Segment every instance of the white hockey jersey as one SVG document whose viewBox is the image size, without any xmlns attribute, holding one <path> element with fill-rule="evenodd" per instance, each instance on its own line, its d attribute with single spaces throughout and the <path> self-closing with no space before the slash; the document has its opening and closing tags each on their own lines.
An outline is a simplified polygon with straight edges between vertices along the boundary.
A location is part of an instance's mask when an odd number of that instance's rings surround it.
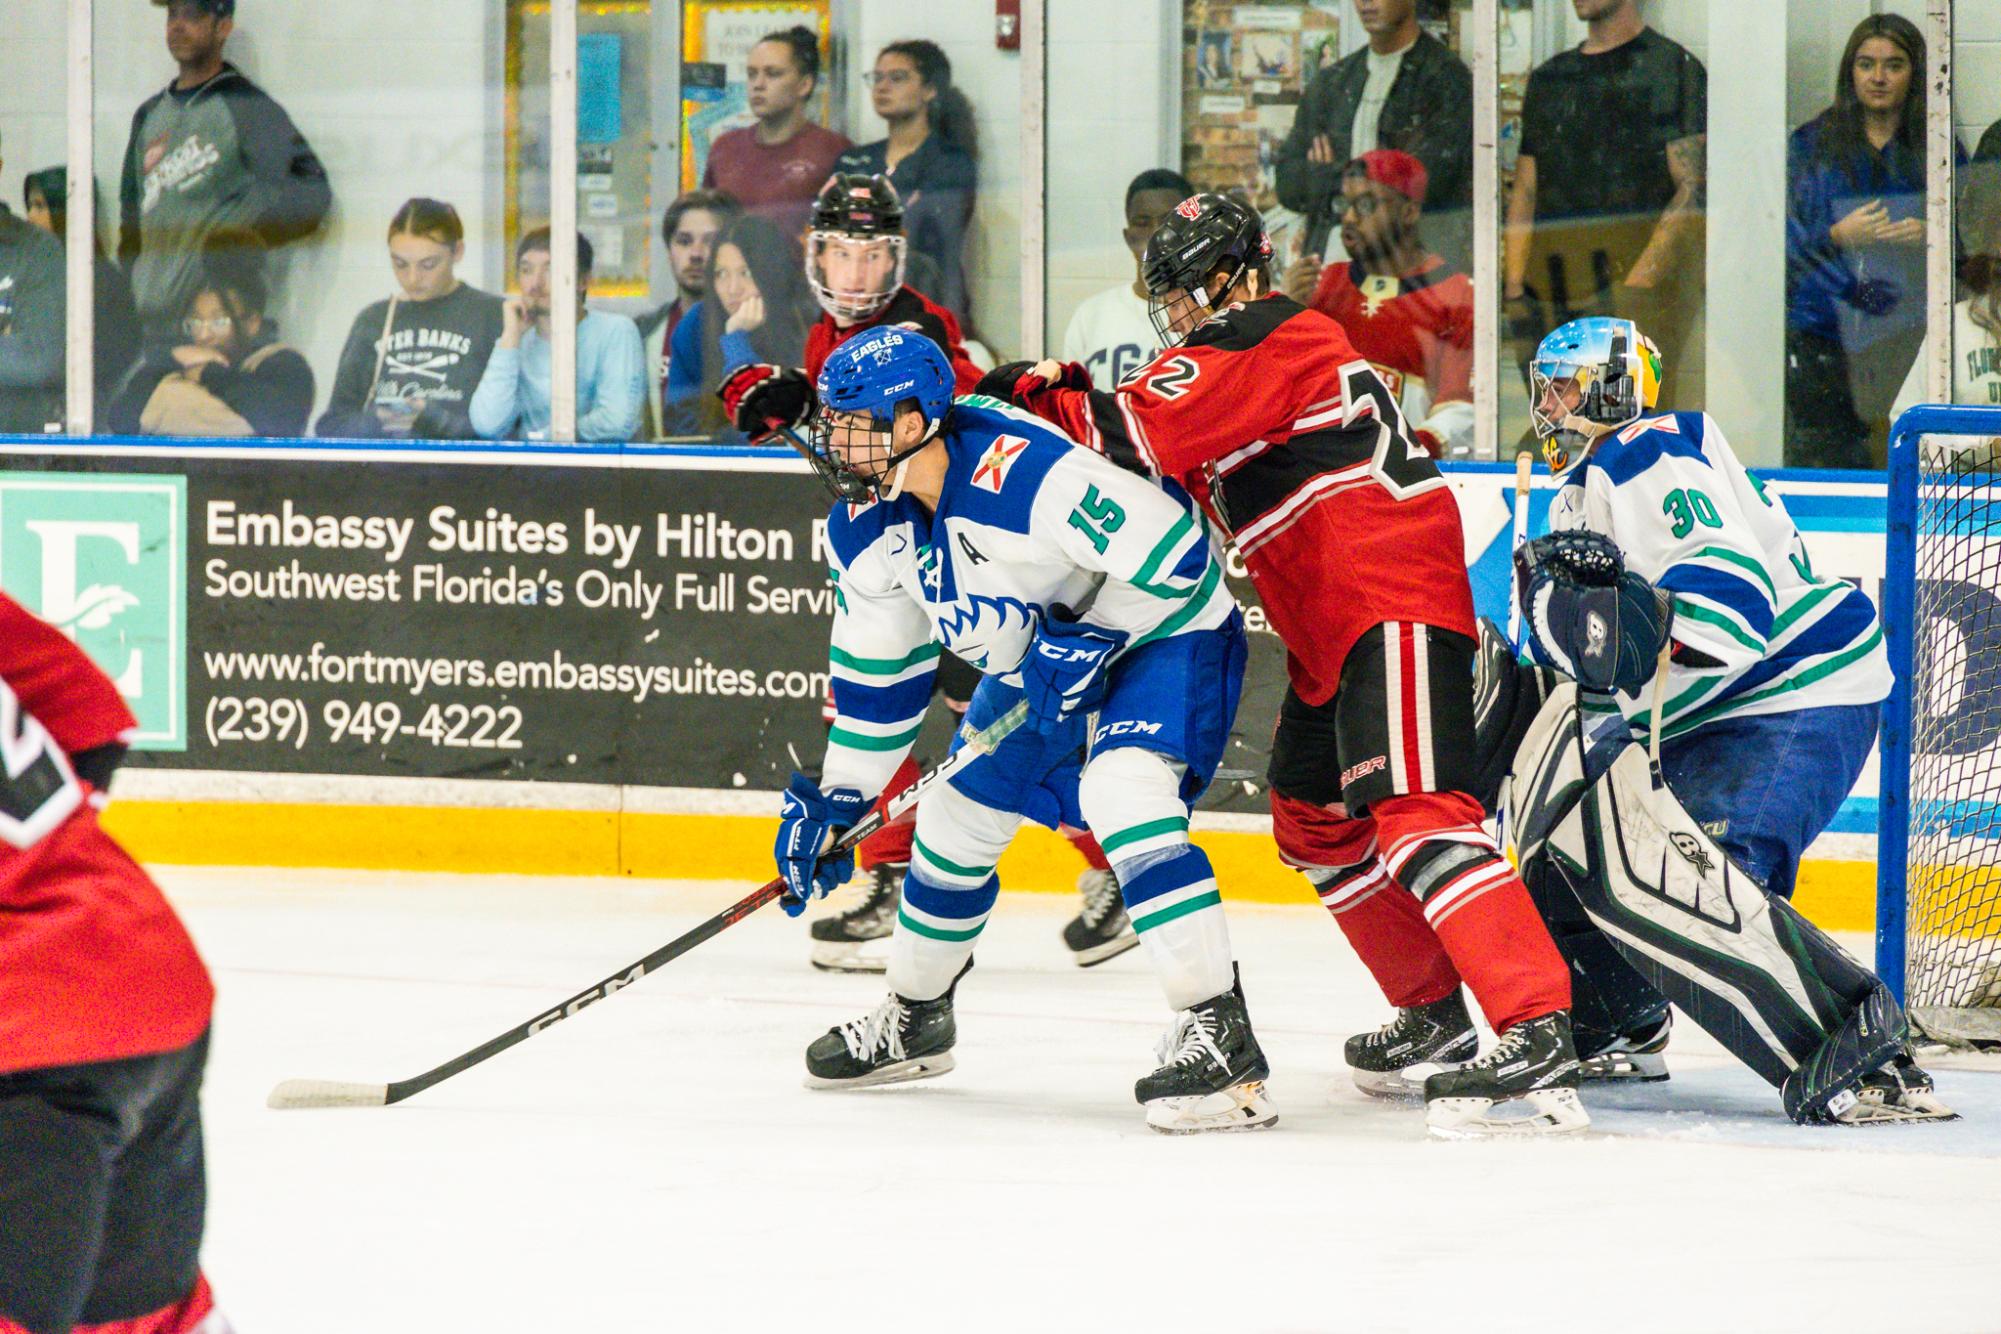
<svg viewBox="0 0 2001 1334">
<path fill-rule="evenodd" d="M 987 397 L 960 398 L 943 437 L 950 463 L 935 514 L 911 496 L 859 505 L 836 504 L 828 530 L 837 595 L 829 654 L 835 711 L 821 782 L 823 789 L 848 785 L 872 797 L 883 789 L 919 734 L 942 645 L 984 673 L 1018 684 L 1018 668 L 1050 606 L 1067 605 L 1085 622 L 1127 632 L 1126 652 L 1157 638 L 1221 627 L 1236 609 L 1206 522 L 1194 504 L 1087 451 L 1041 419 Z"/>
<path fill-rule="evenodd" d="M 1095 388 L 1108 393 L 1115 391 L 1127 377 L 1151 363 L 1161 350 L 1160 339 L 1149 318 L 1147 304 L 1128 283 L 1096 293 L 1079 305 L 1065 332 L 1060 351 L 1061 360 L 1085 365 Z"/>
<path fill-rule="evenodd" d="M 1569 474 L 1551 504 L 1552 529 L 1588 528 L 1619 545 L 1628 567 L 1673 597 L 1676 613 L 1672 637 L 1721 663 L 1704 669 L 1672 665 L 1662 706 L 1665 741 L 1717 720 L 1835 705 L 1879 703 L 1889 692 L 1892 680 L 1875 606 L 1856 585 L 1814 573 L 1799 534 L 1781 500 L 1744 469 L 1713 420 L 1703 413 L 1676 413 L 1642 420 L 1600 441 Z M 1619 705 L 1638 733 L 1650 730 L 1652 699 L 1621 694 Z"/>
</svg>

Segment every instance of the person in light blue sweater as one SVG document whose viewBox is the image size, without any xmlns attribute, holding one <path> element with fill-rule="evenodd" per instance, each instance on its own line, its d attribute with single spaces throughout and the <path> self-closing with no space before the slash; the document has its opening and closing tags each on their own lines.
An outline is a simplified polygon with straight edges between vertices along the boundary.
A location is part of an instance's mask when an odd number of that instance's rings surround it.
<svg viewBox="0 0 2001 1334">
<path fill-rule="evenodd" d="M 763 218 L 748 215 L 731 223 L 718 240 L 711 259 L 705 297 L 688 311 L 670 339 L 661 418 L 668 435 L 701 435 L 734 442 L 743 440 L 721 409 L 715 391 L 725 377 L 743 365 L 761 363 L 789 366 L 803 362 L 807 327 L 819 312 L 805 279 L 803 259 L 797 243 Z"/>
<path fill-rule="evenodd" d="M 516 249 L 518 295 L 508 297 L 503 306 L 504 329 L 468 407 L 473 430 L 484 439 L 547 440 L 551 416 L 551 232 L 541 227 L 523 236 Z M 643 343 L 635 322 L 624 315 L 589 311 L 582 306 L 593 264 L 593 250 L 587 238 L 578 237 L 577 438 L 580 442 L 625 443 L 635 439 L 641 420 L 645 388 Z"/>
</svg>

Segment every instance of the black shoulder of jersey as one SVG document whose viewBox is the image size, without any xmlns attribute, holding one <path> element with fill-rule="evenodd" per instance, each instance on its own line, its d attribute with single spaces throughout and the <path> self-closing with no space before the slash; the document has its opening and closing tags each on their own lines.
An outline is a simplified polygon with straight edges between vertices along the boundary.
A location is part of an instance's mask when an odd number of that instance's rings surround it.
<svg viewBox="0 0 2001 1334">
<path fill-rule="evenodd" d="M 903 285 L 875 319 L 874 324 L 908 325 L 923 333 L 950 354 L 949 342 L 945 325 L 934 312 L 926 298 L 912 288 Z"/>
<path fill-rule="evenodd" d="M 1190 334 L 1184 345 L 1190 347 L 1212 347 L 1222 351 L 1239 352 L 1254 349 L 1277 328 L 1306 309 L 1284 294 L 1274 294 L 1244 304 L 1204 323 Z"/>
</svg>

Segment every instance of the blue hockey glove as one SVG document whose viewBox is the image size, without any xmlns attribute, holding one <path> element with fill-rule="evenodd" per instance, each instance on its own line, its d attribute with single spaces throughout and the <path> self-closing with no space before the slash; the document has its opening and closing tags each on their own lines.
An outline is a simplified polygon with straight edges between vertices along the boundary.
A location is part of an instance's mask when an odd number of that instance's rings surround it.
<svg viewBox="0 0 2001 1334">
<path fill-rule="evenodd" d="M 1123 631 L 1066 620 L 1054 614 L 1045 617 L 1020 666 L 1024 692 L 1029 706 L 1032 726 L 1045 731 L 1076 715 L 1089 712 L 1101 702 L 1107 689 L 1107 668 L 1112 657 L 1125 646 L 1128 636 Z"/>
<path fill-rule="evenodd" d="M 859 791 L 843 787 L 824 794 L 812 780 L 795 772 L 784 795 L 774 852 L 778 869 L 789 889 L 779 902 L 789 915 L 797 917 L 812 899 L 826 895 L 852 876 L 855 856 L 851 849 L 830 857 L 821 856 L 831 844 L 863 818 L 869 804 Z"/>
<path fill-rule="evenodd" d="M 1659 651 L 1670 635 L 1673 617 L 1672 601 L 1640 576 L 1624 568 L 1622 555 L 1614 542 L 1586 529 L 1547 534 L 1524 545 L 1515 555 L 1517 590 L 1533 658 L 1574 678 L 1581 689 L 1594 692 L 1637 691 L 1652 678 Z"/>
</svg>

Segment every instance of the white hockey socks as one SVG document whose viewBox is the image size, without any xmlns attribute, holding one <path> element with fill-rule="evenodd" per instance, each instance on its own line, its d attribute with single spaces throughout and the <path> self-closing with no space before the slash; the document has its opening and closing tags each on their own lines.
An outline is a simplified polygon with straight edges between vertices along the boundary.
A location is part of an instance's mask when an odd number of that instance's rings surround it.
<svg viewBox="0 0 2001 1334">
<path fill-rule="evenodd" d="M 999 886 L 994 868 L 1020 824 L 1021 817 L 985 806 L 946 783 L 928 793 L 920 807 L 901 904 L 891 940 L 887 977 L 890 990 L 910 1000 L 933 1000 L 946 992 L 970 955 L 994 905 Z"/>
</svg>

